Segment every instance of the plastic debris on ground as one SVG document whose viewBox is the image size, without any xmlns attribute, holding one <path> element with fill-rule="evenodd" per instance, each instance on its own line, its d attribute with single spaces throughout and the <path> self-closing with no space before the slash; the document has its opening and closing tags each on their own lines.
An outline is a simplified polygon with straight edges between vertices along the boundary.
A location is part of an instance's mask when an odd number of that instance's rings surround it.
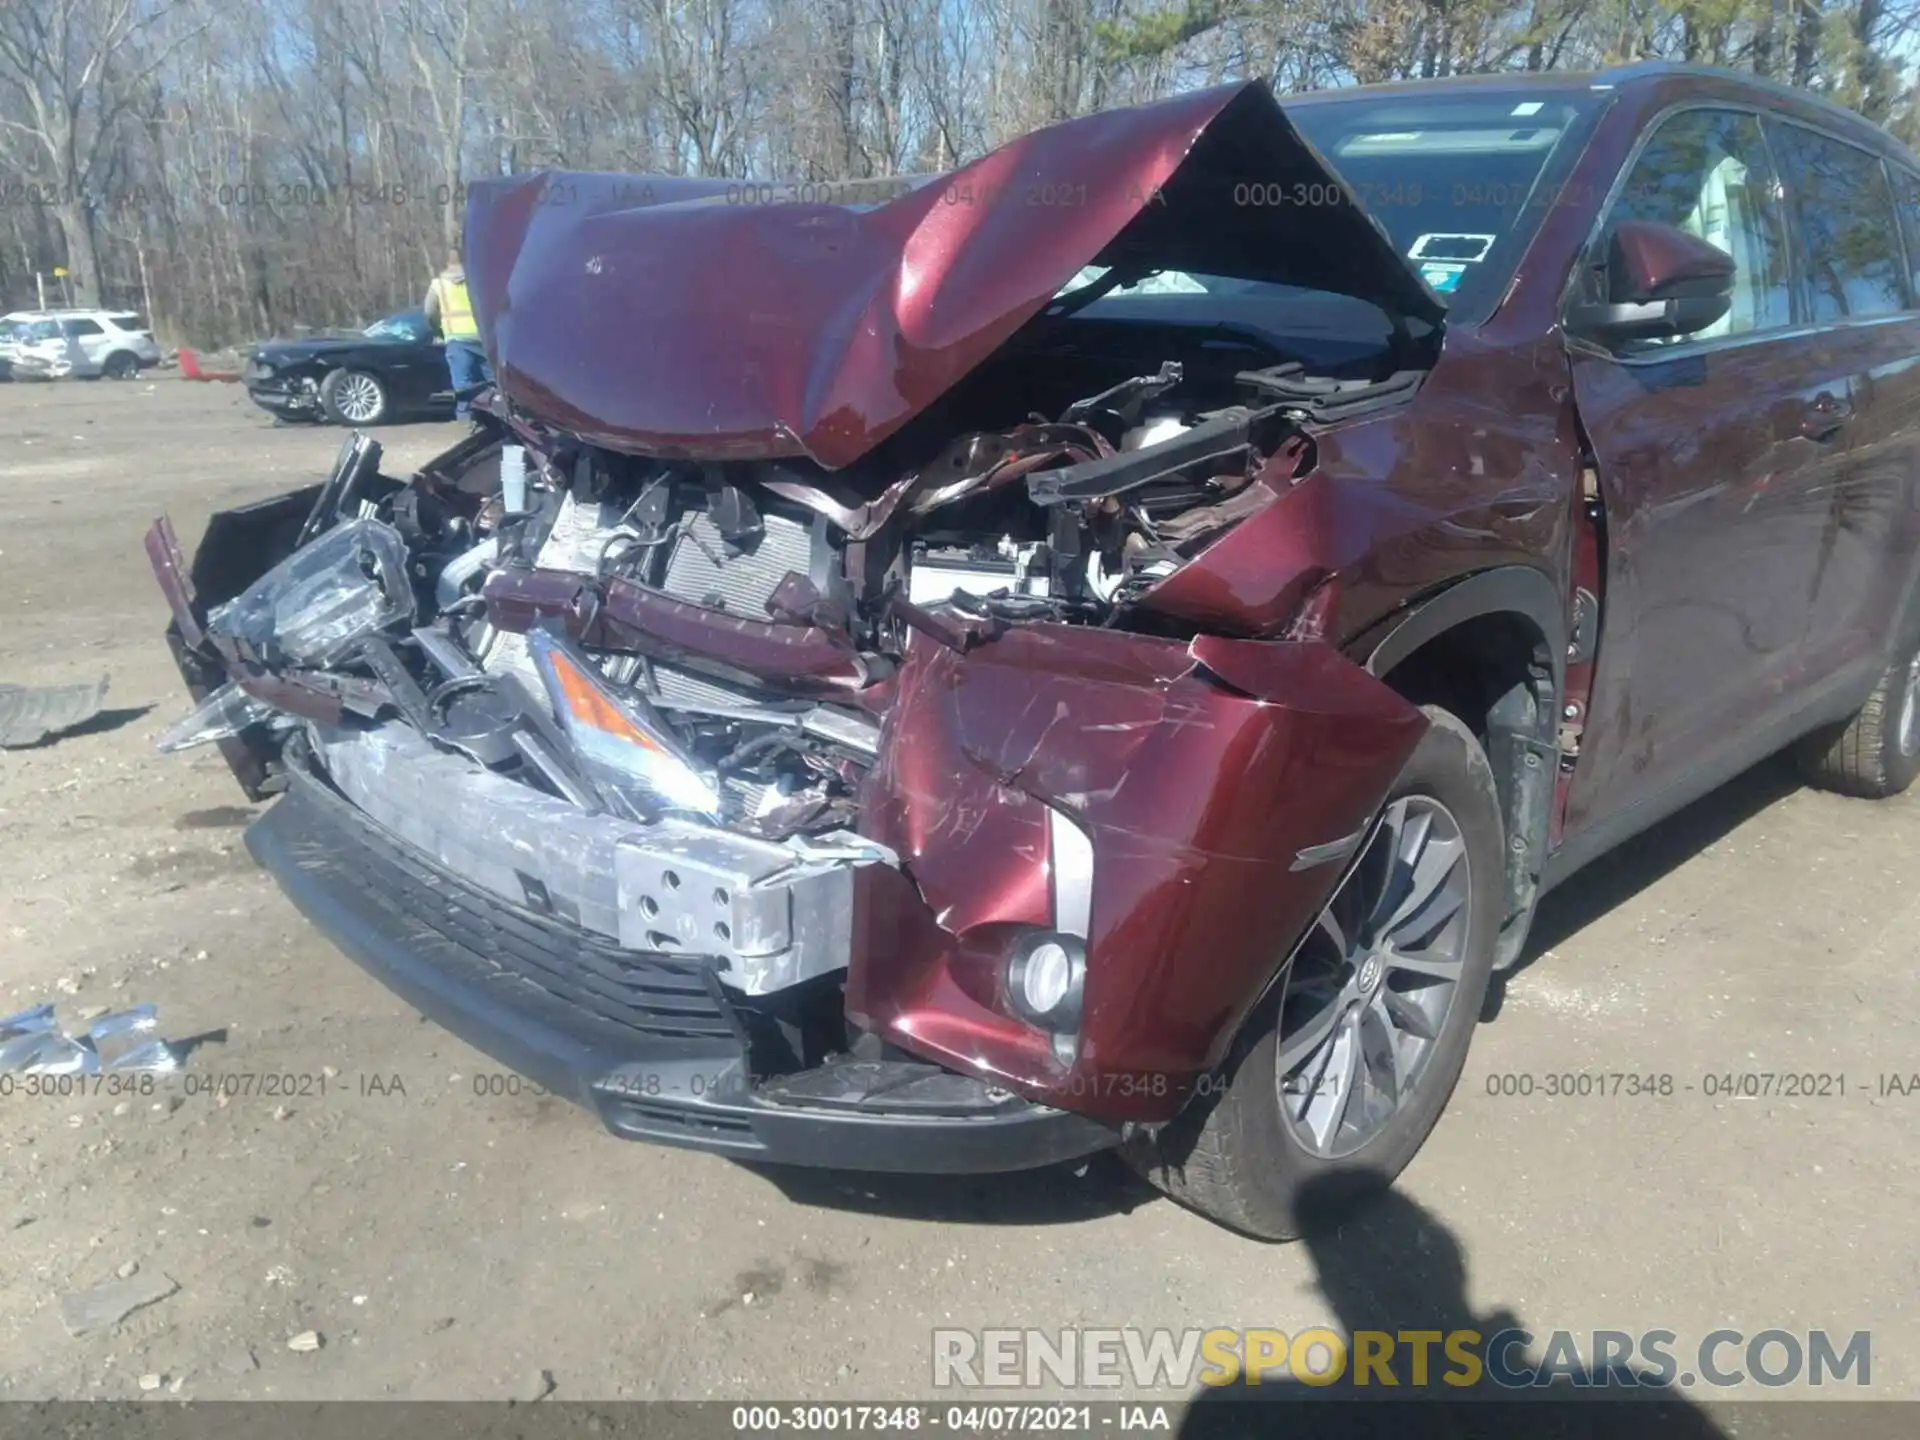
<svg viewBox="0 0 1920 1440">
<path fill-rule="evenodd" d="M 0 683 L 0 748 L 23 748 L 37 745 L 85 723 L 101 711 L 110 680 L 104 675 L 99 680 L 74 684 L 30 687 Z"/>
<path fill-rule="evenodd" d="M 112 1280 L 85 1290 L 61 1295 L 59 1302 L 61 1320 L 69 1334 L 76 1337 L 113 1326 L 135 1311 L 169 1297 L 179 1289 L 178 1283 L 160 1272 L 143 1272 L 129 1278 Z"/>
<path fill-rule="evenodd" d="M 158 1035 L 157 1009 L 150 1003 L 97 1017 L 79 1034 L 66 1034 L 58 1028 L 52 1004 L 42 1004 L 0 1020 L 0 1074 L 89 1075 L 104 1073 L 171 1073 L 181 1069 L 181 1052 Z"/>
</svg>

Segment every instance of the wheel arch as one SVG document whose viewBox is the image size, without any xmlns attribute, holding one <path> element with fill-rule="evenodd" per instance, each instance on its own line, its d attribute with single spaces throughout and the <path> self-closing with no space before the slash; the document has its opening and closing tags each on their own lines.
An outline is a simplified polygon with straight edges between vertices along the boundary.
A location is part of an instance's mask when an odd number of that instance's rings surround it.
<svg viewBox="0 0 1920 1440">
<path fill-rule="evenodd" d="M 1559 762 L 1557 738 L 1568 647 L 1567 609 L 1555 584 L 1543 571 L 1515 564 L 1478 572 L 1457 580 L 1375 626 L 1351 650 L 1370 672 L 1411 702 L 1442 705 L 1475 730 L 1494 772 L 1505 828 L 1505 901 L 1496 964 L 1504 969 L 1518 960 L 1538 897 L 1548 843 Z"/>
</svg>

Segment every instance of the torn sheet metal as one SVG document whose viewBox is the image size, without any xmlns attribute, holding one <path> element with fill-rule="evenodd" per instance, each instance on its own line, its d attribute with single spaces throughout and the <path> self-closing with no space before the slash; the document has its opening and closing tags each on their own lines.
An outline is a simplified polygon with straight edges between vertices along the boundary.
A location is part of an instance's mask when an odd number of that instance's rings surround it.
<svg viewBox="0 0 1920 1440">
<path fill-rule="evenodd" d="M 0 684 L 0 748 L 23 748 L 36 745 L 85 723 L 102 710 L 110 679 L 104 675 L 98 681 L 54 686 L 23 686 Z"/>
</svg>

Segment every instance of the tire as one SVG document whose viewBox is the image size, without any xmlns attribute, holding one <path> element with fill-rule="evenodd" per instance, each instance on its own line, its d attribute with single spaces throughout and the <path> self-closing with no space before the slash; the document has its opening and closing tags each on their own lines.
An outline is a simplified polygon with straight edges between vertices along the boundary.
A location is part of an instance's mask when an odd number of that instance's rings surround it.
<svg viewBox="0 0 1920 1440">
<path fill-rule="evenodd" d="M 1877 799 L 1893 797 L 1908 789 L 1920 773 L 1920 639 L 1910 639 L 1886 670 L 1860 711 L 1843 726 L 1826 728 L 1803 739 L 1795 746 L 1795 757 L 1806 780 L 1820 788 L 1861 798 Z"/>
<path fill-rule="evenodd" d="M 389 414 L 389 401 L 384 385 L 376 376 L 362 370 L 337 370 L 327 376 L 320 386 L 320 399 L 327 416 L 334 423 L 355 428 L 380 424 Z"/>
<path fill-rule="evenodd" d="M 126 350 L 109 354 L 103 363 L 102 374 L 105 378 L 116 380 L 128 380 L 136 377 L 139 369 L 138 357 Z"/>
<path fill-rule="evenodd" d="M 1430 727 L 1398 778 L 1364 849 L 1268 995 L 1248 1019 L 1223 1069 L 1224 1082 L 1151 1137 L 1129 1146 L 1129 1160 L 1170 1197 L 1234 1230 L 1268 1241 L 1294 1239 L 1316 1221 L 1390 1185 L 1431 1133 L 1458 1080 L 1487 989 L 1502 909 L 1503 824 L 1491 768 L 1471 730 L 1449 712 L 1426 706 Z M 1397 1055 L 1416 1042 L 1421 1047 L 1398 1104 L 1365 1126 L 1340 1107 L 1341 1095 L 1363 1097 L 1362 1113 L 1383 1093 L 1358 1083 L 1328 1090 L 1326 1077 L 1346 1054 L 1371 1076 L 1367 1042 L 1384 1034 Z M 1438 1016 L 1422 1016 L 1429 1037 L 1381 1029 L 1385 1007 L 1437 1006 L 1439 981 L 1399 968 L 1415 957 L 1439 957 L 1444 946 L 1452 979 Z M 1315 1061 L 1287 1065 L 1292 1090 L 1283 1101 L 1278 1056 L 1298 1054 L 1323 1025 L 1335 1036 L 1348 1027 L 1328 1014 L 1357 1017 L 1357 1027 L 1320 1076 L 1302 1082 Z M 1381 926 L 1402 948 L 1382 971 L 1379 949 L 1335 944 L 1332 936 L 1364 931 L 1351 917 L 1397 916 L 1404 907 L 1410 914 Z M 1445 870 L 1445 882 L 1417 904 L 1406 906 L 1408 867 L 1387 862 L 1407 852 Z M 1425 816 L 1428 849 L 1409 850 L 1417 816 Z M 1317 1122 L 1328 1130 L 1317 1142 L 1311 1133 Z"/>
</svg>

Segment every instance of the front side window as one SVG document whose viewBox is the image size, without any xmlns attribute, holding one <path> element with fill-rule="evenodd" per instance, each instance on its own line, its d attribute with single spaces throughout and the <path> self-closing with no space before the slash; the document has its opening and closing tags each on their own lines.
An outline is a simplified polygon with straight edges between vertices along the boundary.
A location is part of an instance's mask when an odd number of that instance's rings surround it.
<svg viewBox="0 0 1920 1440">
<path fill-rule="evenodd" d="M 1812 319 L 1818 322 L 1898 313 L 1908 307 L 1907 281 L 1897 222 L 1883 167 L 1878 158 L 1854 146 L 1790 123 L 1776 122 L 1770 125 L 1774 144 L 1799 221 L 1804 252 L 1800 278 L 1810 297 Z"/>
<path fill-rule="evenodd" d="M 363 331 L 366 337 L 375 339 L 408 342 L 419 342 L 426 338 L 426 328 L 423 318 L 412 312 L 404 312 L 375 322 Z"/>
<path fill-rule="evenodd" d="M 1692 341 L 1787 326 L 1792 316 L 1782 194 L 1772 170 L 1758 118 L 1746 112 L 1689 109 L 1664 120 L 1640 154 L 1612 208 L 1598 259 L 1604 259 L 1613 225 L 1629 218 L 1672 226 L 1724 250 L 1737 265 L 1730 311 L 1714 324 L 1681 339 Z"/>
</svg>

